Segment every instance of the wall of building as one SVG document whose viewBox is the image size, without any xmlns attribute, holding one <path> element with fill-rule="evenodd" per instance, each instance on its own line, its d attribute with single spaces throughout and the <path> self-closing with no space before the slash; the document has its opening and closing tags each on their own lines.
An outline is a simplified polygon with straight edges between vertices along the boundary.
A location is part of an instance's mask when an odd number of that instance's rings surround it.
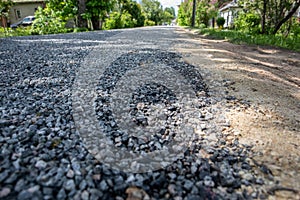
<svg viewBox="0 0 300 200">
<path fill-rule="evenodd" d="M 25 3 L 15 4 L 10 10 L 9 19 L 9 23 L 12 24 L 22 20 L 25 17 L 29 16 L 33 16 L 36 10 L 39 6 L 42 7 L 43 7 L 43 3 L 35 2 L 37 3 Z"/>
</svg>

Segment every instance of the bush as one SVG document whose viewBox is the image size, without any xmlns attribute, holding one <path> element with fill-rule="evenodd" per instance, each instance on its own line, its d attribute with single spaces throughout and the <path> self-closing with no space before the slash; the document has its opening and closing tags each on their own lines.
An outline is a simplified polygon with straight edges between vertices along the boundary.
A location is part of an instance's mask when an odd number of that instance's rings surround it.
<svg viewBox="0 0 300 200">
<path fill-rule="evenodd" d="M 219 28 L 223 28 L 224 24 L 225 24 L 225 20 L 224 17 L 218 17 L 216 21 L 217 24 Z"/>
<path fill-rule="evenodd" d="M 206 28 L 206 25 L 203 23 L 202 22 L 199 26 L 200 29 L 202 29 Z"/>
<path fill-rule="evenodd" d="M 251 13 L 240 13 L 238 17 L 235 21 L 235 26 L 237 29 L 242 31 L 245 32 L 256 34 L 260 32 L 260 23 L 261 19 L 259 15 Z"/>
<path fill-rule="evenodd" d="M 30 27 L 19 27 L 15 29 L 7 28 L 0 27 L 0 37 L 4 37 L 19 36 L 26 36 L 31 34 Z"/>
<path fill-rule="evenodd" d="M 59 17 L 57 17 L 55 12 L 52 10 L 44 10 L 40 7 L 39 7 L 35 14 L 35 19 L 31 27 L 31 33 L 34 35 L 39 34 L 37 35 L 50 34 L 61 33 L 65 33 L 68 31 L 65 27 L 66 22 L 62 21 Z"/>
<path fill-rule="evenodd" d="M 151 20 L 146 19 L 144 23 L 145 26 L 154 26 L 155 24 L 155 22 Z"/>
</svg>

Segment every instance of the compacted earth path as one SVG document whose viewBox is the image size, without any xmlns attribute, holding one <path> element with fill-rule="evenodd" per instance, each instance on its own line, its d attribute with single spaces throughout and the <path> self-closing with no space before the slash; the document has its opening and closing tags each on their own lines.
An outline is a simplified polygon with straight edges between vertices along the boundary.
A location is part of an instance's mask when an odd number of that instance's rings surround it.
<svg viewBox="0 0 300 200">
<path fill-rule="evenodd" d="M 299 164 L 300 160 L 299 145 L 299 116 L 300 110 L 299 53 L 270 48 L 251 47 L 203 38 L 193 32 L 176 27 L 162 27 L 117 30 L 57 35 L 18 37 L 0 39 L 0 183 L 0 199 L 116 199 L 120 200 L 161 199 L 299 199 Z"/>
</svg>

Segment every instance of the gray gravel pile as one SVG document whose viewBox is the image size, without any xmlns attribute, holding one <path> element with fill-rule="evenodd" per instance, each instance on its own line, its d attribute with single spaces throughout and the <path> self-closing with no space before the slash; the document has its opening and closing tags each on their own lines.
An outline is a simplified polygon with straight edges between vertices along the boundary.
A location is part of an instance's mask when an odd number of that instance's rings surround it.
<svg viewBox="0 0 300 200">
<path fill-rule="evenodd" d="M 94 158 L 82 141 L 73 121 L 71 90 L 77 70 L 85 57 L 94 47 L 100 46 L 109 38 L 121 32 L 117 31 L 13 38 L 0 40 L 0 95 L 1 99 L 0 110 L 0 199 L 125 199 L 129 196 L 139 199 L 239 199 L 264 198 L 264 191 L 259 190 L 264 180 L 252 173 L 254 165 L 249 158 L 251 147 L 240 145 L 237 139 L 229 143 L 221 131 L 222 127 L 230 125 L 216 117 L 218 113 L 213 106 L 218 101 L 207 95 L 208 91 L 199 71 L 193 66 L 183 62 L 178 54 L 155 49 L 144 49 L 126 54 L 115 60 L 98 80 L 97 91 L 98 96 L 95 102 L 95 109 L 100 125 L 116 147 L 147 152 L 162 149 L 164 145 L 171 143 L 176 134 L 178 123 L 190 123 L 197 135 L 185 149 L 181 158 L 162 169 L 141 173 L 124 172 L 110 168 L 100 161 Z M 180 104 L 175 104 L 179 97 L 164 85 L 155 83 L 141 83 L 131 96 L 128 114 L 135 126 L 143 127 L 149 125 L 151 120 L 150 112 L 154 113 L 162 107 L 163 114 L 159 120 L 164 121 L 162 128 L 147 141 L 118 130 L 118 124 L 109 108 L 111 91 L 126 72 L 138 65 L 160 62 L 178 71 L 191 84 L 197 98 L 187 121 L 182 122 L 180 117 L 183 112 Z M 271 172 L 263 165 L 262 170 L 271 177 Z M 245 187 L 251 187 L 252 191 L 241 189 Z"/>
</svg>

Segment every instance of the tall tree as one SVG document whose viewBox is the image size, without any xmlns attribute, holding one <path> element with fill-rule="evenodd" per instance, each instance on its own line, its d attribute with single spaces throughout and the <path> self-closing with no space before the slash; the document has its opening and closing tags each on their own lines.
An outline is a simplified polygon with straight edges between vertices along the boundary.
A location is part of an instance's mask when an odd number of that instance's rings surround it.
<svg viewBox="0 0 300 200">
<path fill-rule="evenodd" d="M 88 26 L 87 21 L 84 17 L 84 13 L 86 12 L 86 1 L 88 0 L 77 0 L 78 9 L 77 18 L 77 26 L 81 28 L 87 28 Z"/>
<path fill-rule="evenodd" d="M 193 0 L 192 16 L 192 27 L 195 27 L 195 23 L 196 13 L 196 9 L 197 5 L 196 4 L 196 0 Z"/>
<path fill-rule="evenodd" d="M 290 20 L 296 12 L 300 6 L 300 0 L 266 0 L 260 1 L 262 0 L 240 0 L 238 2 L 245 12 L 255 14 L 261 16 L 261 33 L 266 34 L 276 34 L 284 24 Z"/>
<path fill-rule="evenodd" d="M 273 32 L 273 34 L 276 34 L 283 24 L 287 22 L 296 12 L 300 6 L 300 0 L 296 0 L 298 1 L 295 1 L 292 5 L 290 9 L 288 9 L 287 14 L 282 18 L 281 18 L 275 26 L 275 28 Z"/>
<path fill-rule="evenodd" d="M 170 7 L 166 7 L 164 10 L 163 15 L 163 22 L 168 22 L 166 23 L 171 24 L 172 20 L 175 19 L 176 15 L 175 14 L 175 9 L 172 7 L 168 8 Z"/>
<path fill-rule="evenodd" d="M 160 2 L 156 0 L 142 0 L 141 4 L 144 12 L 145 12 L 146 18 L 148 20 L 155 22 L 155 25 L 157 25 L 161 23 L 163 18 L 163 10 L 162 6 Z"/>
<path fill-rule="evenodd" d="M 87 10 L 86 15 L 91 20 L 92 24 L 94 30 L 100 30 L 102 27 L 102 23 L 106 17 L 107 17 L 109 12 L 112 10 L 114 3 L 114 1 L 112 0 L 87 0 L 86 5 Z"/>
<path fill-rule="evenodd" d="M 130 28 L 138 26 L 143 26 L 144 24 L 144 15 L 142 14 L 141 5 L 136 2 L 132 0 L 116 0 L 115 3 L 114 7 L 112 12 L 110 13 L 109 18 L 106 19 L 105 24 L 105 29 L 124 28 Z"/>
<path fill-rule="evenodd" d="M 8 14 L 10 9 L 13 4 L 12 0 L 0 0 L 0 16 L 2 24 L 3 27 L 7 27 L 7 22 Z"/>
<path fill-rule="evenodd" d="M 178 12 L 178 16 L 177 20 L 179 24 L 179 25 L 186 26 L 190 26 L 192 25 L 191 20 L 192 14 L 192 10 L 193 0 L 184 0 L 180 5 Z"/>
</svg>

